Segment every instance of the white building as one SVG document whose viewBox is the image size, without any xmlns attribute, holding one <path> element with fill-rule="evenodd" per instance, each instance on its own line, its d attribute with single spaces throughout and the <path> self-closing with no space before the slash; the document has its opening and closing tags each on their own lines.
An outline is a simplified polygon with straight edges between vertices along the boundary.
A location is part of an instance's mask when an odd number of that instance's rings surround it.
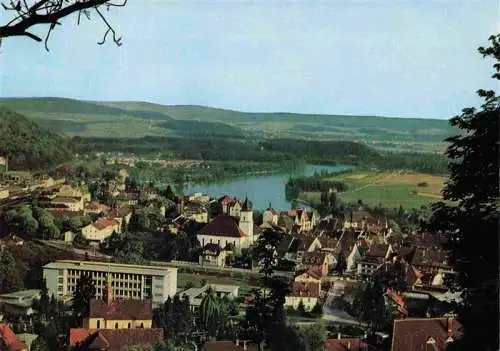
<svg viewBox="0 0 500 351">
<path fill-rule="evenodd" d="M 120 233 L 121 231 L 121 223 L 117 220 L 113 218 L 106 218 L 102 217 L 97 220 L 93 223 L 82 228 L 82 234 L 87 240 L 95 242 L 103 242 L 105 239 L 113 234 L 113 232 Z"/>
<path fill-rule="evenodd" d="M 96 298 L 102 298 L 108 281 L 108 274 L 111 274 L 111 278 L 113 287 L 113 296 L 120 299 L 152 299 L 154 307 L 160 306 L 169 296 L 172 297 L 176 294 L 177 288 L 177 268 L 158 266 L 136 265 L 88 261 L 78 261 L 62 260 L 49 263 L 43 267 L 43 277 L 46 281 L 48 290 L 50 295 L 54 294 L 59 299 L 71 298 L 76 288 L 76 284 L 82 275 L 90 275 L 93 279 L 96 290 Z"/>
</svg>

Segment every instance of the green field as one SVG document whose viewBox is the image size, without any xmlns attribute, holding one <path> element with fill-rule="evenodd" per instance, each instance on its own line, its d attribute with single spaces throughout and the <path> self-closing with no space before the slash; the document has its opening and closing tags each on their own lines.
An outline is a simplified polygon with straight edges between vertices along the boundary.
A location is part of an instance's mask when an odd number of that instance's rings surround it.
<svg viewBox="0 0 500 351">
<path fill-rule="evenodd" d="M 2 98 L 0 104 L 32 118 L 41 125 L 68 136 L 103 137 L 183 136 L 218 136 L 238 138 L 245 136 L 258 136 L 280 138 L 357 141 L 382 150 L 393 150 L 430 152 L 443 150 L 442 139 L 457 132 L 444 120 L 417 118 L 404 118 L 368 116 L 325 115 L 282 113 L 249 113 L 199 106 L 170 106 L 141 102 L 90 102 L 60 98 Z"/>
<path fill-rule="evenodd" d="M 356 202 L 360 199 L 365 203 L 371 205 L 377 205 L 381 204 L 385 207 L 392 207 L 417 208 L 438 201 L 441 197 L 441 191 L 444 185 L 446 178 L 442 176 L 438 176 L 420 173 L 374 172 L 357 172 L 353 173 L 348 173 L 332 177 L 328 179 L 343 181 L 347 186 L 349 190 L 337 194 L 338 198 L 345 202 L 352 203 Z M 316 203 L 320 202 L 320 193 L 314 192 L 305 192 L 300 195 L 300 200 Z M 419 183 L 426 183 L 426 186 L 418 186 Z"/>
</svg>

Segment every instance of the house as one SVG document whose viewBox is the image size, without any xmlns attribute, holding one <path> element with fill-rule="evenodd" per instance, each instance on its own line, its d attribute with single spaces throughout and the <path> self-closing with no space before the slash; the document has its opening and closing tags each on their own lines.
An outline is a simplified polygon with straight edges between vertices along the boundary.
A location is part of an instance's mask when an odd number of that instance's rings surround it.
<svg viewBox="0 0 500 351">
<path fill-rule="evenodd" d="M 320 290 L 318 284 L 314 283 L 293 282 L 291 292 L 285 298 L 285 302 L 284 306 L 290 308 L 297 309 L 301 302 L 302 302 L 306 311 L 311 311 L 318 302 L 320 295 Z"/>
<path fill-rule="evenodd" d="M 82 234 L 87 240 L 97 242 L 103 242 L 105 239 L 113 234 L 113 232 L 120 233 L 121 229 L 120 222 L 115 219 L 102 217 L 98 219 L 94 222 L 82 228 Z"/>
<path fill-rule="evenodd" d="M 233 217 L 240 217 L 240 213 L 242 208 L 241 202 L 240 204 L 239 200 L 235 200 L 227 206 L 227 207 L 229 211 L 227 214 Z"/>
<path fill-rule="evenodd" d="M 318 238 L 314 235 L 294 235 L 294 237 L 297 241 L 296 246 L 296 259 L 298 262 L 302 262 L 305 253 L 310 252 L 317 251 L 321 249 L 321 244 Z"/>
<path fill-rule="evenodd" d="M 70 197 L 56 196 L 56 197 L 50 200 L 49 208 L 56 207 L 64 207 L 69 210 L 72 211 L 82 211 L 84 208 L 84 202 L 82 197 Z"/>
<path fill-rule="evenodd" d="M 154 345 L 161 343 L 164 337 L 162 328 L 154 328 L 144 329 L 140 328 L 130 329 L 97 329 L 71 328 L 69 335 L 69 346 L 78 350 L 101 351 L 115 351 L 130 350 L 134 349 L 139 350 L 153 350 Z"/>
<path fill-rule="evenodd" d="M 318 286 L 319 291 L 321 291 L 321 285 L 322 273 L 320 267 L 311 267 L 306 271 L 298 275 L 294 278 L 294 282 L 304 283 L 309 284 L 317 284 Z"/>
<path fill-rule="evenodd" d="M 226 195 L 219 199 L 219 200 L 222 209 L 222 213 L 225 214 L 229 215 L 230 213 L 230 205 L 234 203 L 236 200 L 236 199 L 228 195 Z"/>
<path fill-rule="evenodd" d="M 307 232 L 313 229 L 313 227 L 317 224 L 318 218 L 318 214 L 313 211 L 308 212 L 306 209 L 294 209 L 287 212 L 286 211 L 286 215 L 292 219 L 299 229 L 299 232 Z"/>
<path fill-rule="evenodd" d="M 361 207 L 356 210 L 351 211 L 349 215 L 344 219 L 343 229 L 352 229 L 350 228 L 359 229 L 366 229 L 369 223 L 377 222 L 376 221 L 373 216 L 367 211 Z"/>
<path fill-rule="evenodd" d="M 292 232 L 294 228 L 295 224 L 294 220 L 291 218 L 285 213 L 286 214 L 280 214 L 280 217 L 279 215 L 277 226 L 283 229 L 284 232 L 288 234 Z"/>
<path fill-rule="evenodd" d="M 19 339 L 10 328 L 7 324 L 0 323 L 0 343 L 6 346 L 8 351 L 28 351 L 27 345 L 21 341 Z"/>
<path fill-rule="evenodd" d="M 340 336 L 336 339 L 326 339 L 324 342 L 324 351 L 372 351 L 375 349 L 361 339 L 357 338 L 341 338 Z"/>
<path fill-rule="evenodd" d="M 9 189 L 8 187 L 4 187 L 0 186 L 0 200 L 5 199 L 9 197 Z"/>
<path fill-rule="evenodd" d="M 102 299 L 91 299 L 88 308 L 88 315 L 83 322 L 84 329 L 120 329 L 143 328 L 151 328 L 153 312 L 152 311 L 152 300 L 126 299 L 113 299 L 112 288 L 113 283 L 109 280 Z M 115 289 L 123 283 L 122 282 L 114 282 Z"/>
<path fill-rule="evenodd" d="M 134 206 L 138 204 L 139 197 L 138 193 L 132 192 L 121 192 L 121 193 L 117 195 L 116 199 L 119 206 L 123 206 L 127 205 L 130 206 Z"/>
<path fill-rule="evenodd" d="M 112 218 L 119 222 L 121 228 L 123 227 L 123 223 L 125 223 L 125 225 L 128 225 L 132 216 L 133 212 L 133 211 L 132 207 L 128 206 L 122 206 L 120 207 L 111 209 L 107 214 L 107 218 Z"/>
<path fill-rule="evenodd" d="M 209 195 L 204 194 L 197 192 L 187 195 L 187 200 L 190 202 L 201 204 L 205 204 L 209 203 L 211 199 Z"/>
<path fill-rule="evenodd" d="M 77 187 L 73 187 L 71 184 L 65 183 L 67 184 L 62 184 L 61 186 L 56 193 L 56 196 L 65 197 L 79 197 L 83 199 L 83 202 L 90 202 L 91 200 L 91 196 L 90 192 L 86 189 L 81 189 Z"/>
<path fill-rule="evenodd" d="M 452 268 L 449 260 L 450 252 L 438 249 L 433 249 L 421 248 L 417 247 L 414 251 L 410 258 L 407 262 L 411 264 L 420 270 L 436 272 L 440 269 L 450 269 Z"/>
<path fill-rule="evenodd" d="M 214 243 L 207 243 L 202 249 L 199 258 L 199 264 L 203 266 L 209 266 L 224 267 L 226 262 L 227 252 L 221 248 L 218 244 Z"/>
<path fill-rule="evenodd" d="M 15 292 L 8 293 L 0 295 L 0 309 L 4 312 L 14 315 L 24 317 L 28 317 L 32 315 L 37 312 L 32 308 L 34 301 L 40 299 L 41 290 L 35 289 L 30 289 L 28 290 L 23 290 Z"/>
<path fill-rule="evenodd" d="M 306 252 L 302 259 L 302 266 L 309 268 L 313 267 L 317 268 L 321 275 L 322 276 L 326 276 L 329 272 L 331 259 L 330 258 L 331 254 L 326 252 L 320 251 L 314 251 L 310 252 Z"/>
<path fill-rule="evenodd" d="M 392 351 L 409 351 L 426 350 L 445 351 L 449 344 L 461 338 L 462 332 L 462 327 L 460 323 L 452 317 L 446 318 L 416 318 L 396 319 L 393 324 Z"/>
<path fill-rule="evenodd" d="M 205 206 L 199 203 L 195 202 L 188 202 L 190 203 L 186 203 L 183 207 L 182 215 L 187 218 L 195 221 L 199 223 L 208 223 L 209 218 L 208 217 L 208 211 Z"/>
<path fill-rule="evenodd" d="M 192 310 L 194 311 L 198 309 L 203 299 L 205 293 L 208 289 L 210 287 L 215 291 L 215 295 L 219 298 L 227 297 L 229 299 L 234 299 L 238 297 L 239 293 L 239 286 L 235 285 L 209 284 L 207 284 L 200 288 L 190 288 L 181 293 L 181 296 L 187 296 Z"/>
<path fill-rule="evenodd" d="M 202 346 L 200 350 L 203 351 L 259 351 L 260 349 L 259 345 L 247 340 L 237 340 L 235 341 L 206 341 Z"/>
<path fill-rule="evenodd" d="M 394 291 L 391 289 L 389 287 L 384 295 L 384 297 L 387 305 L 392 305 L 401 315 L 405 317 L 408 316 L 407 304 L 402 296 L 398 294 Z"/>
<path fill-rule="evenodd" d="M 369 277 L 374 273 L 378 266 L 382 264 L 389 258 L 393 251 L 391 246 L 386 244 L 372 244 L 366 252 L 363 258 L 357 262 L 357 275 L 363 277 Z"/>
<path fill-rule="evenodd" d="M 96 201 L 94 201 L 85 205 L 84 209 L 84 213 L 85 215 L 92 214 L 97 214 L 104 213 L 109 210 L 109 207 L 104 204 L 100 203 Z"/>
<path fill-rule="evenodd" d="M 54 217 L 76 217 L 81 218 L 85 216 L 84 211 L 73 211 L 63 208 L 51 208 L 46 210 Z"/>
<path fill-rule="evenodd" d="M 263 223 L 268 223 L 272 225 L 277 226 L 278 225 L 279 213 L 271 207 L 271 204 L 269 204 L 269 208 L 266 209 L 263 213 Z"/>
<path fill-rule="evenodd" d="M 198 240 L 203 247 L 208 243 L 215 243 L 222 247 L 232 244 L 236 251 L 239 251 L 244 248 L 247 248 L 254 243 L 258 236 L 258 233 L 254 233 L 255 226 L 253 222 L 253 212 L 249 204 L 248 199 L 246 199 L 240 211 L 240 218 L 236 220 L 233 216 L 221 215 L 216 217 L 201 229 L 197 236 Z"/>
<path fill-rule="evenodd" d="M 368 249 L 367 243 L 363 240 L 358 240 L 354 245 L 352 248 L 351 252 L 348 254 L 347 259 L 347 271 L 351 272 L 356 271 L 357 265 L 359 261 L 361 261 L 364 256 L 365 253 Z"/>
</svg>

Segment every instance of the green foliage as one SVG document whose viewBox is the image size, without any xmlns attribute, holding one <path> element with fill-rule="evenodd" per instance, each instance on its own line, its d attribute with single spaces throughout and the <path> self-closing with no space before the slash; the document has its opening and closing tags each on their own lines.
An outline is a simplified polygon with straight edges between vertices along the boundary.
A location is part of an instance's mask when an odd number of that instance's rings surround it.
<svg viewBox="0 0 500 351">
<path fill-rule="evenodd" d="M 340 191 L 346 191 L 347 189 L 345 183 L 338 181 L 334 181 L 320 178 L 319 176 L 311 176 L 313 177 L 290 178 L 287 183 L 285 187 L 285 192 L 287 200 L 291 200 L 297 198 L 301 192 L 308 191 L 315 191 L 327 193 L 331 190 Z M 328 201 L 329 199 L 325 200 Z"/>
<path fill-rule="evenodd" d="M 25 117 L 6 108 L 0 106 L 0 150 L 9 158 L 9 169 L 14 170 L 27 170 L 46 169 L 71 159 L 72 157 L 71 149 L 65 139 L 39 128 L 36 124 Z"/>
<path fill-rule="evenodd" d="M 460 287 L 465 290 L 462 295 L 464 301 L 458 310 L 458 317 L 464 328 L 464 336 L 456 345 L 457 349 L 497 350 L 499 342 L 499 314 L 498 275 L 499 271 L 498 250 L 499 239 L 498 224 L 498 196 L 499 192 L 498 171 L 498 157 L 499 151 L 498 138 L 500 107 L 500 97 L 496 96 L 494 91 L 479 90 L 478 95 L 485 100 L 480 110 L 469 108 L 464 109 L 461 115 L 451 119 L 450 123 L 461 130 L 461 134 L 446 139 L 449 144 L 446 152 L 451 161 L 449 166 L 450 176 L 444 191 L 444 199 L 456 202 L 454 206 L 441 202 L 434 205 L 430 226 L 431 230 L 441 230 L 450 236 L 450 247 L 453 251 L 452 261 L 459 274 Z M 482 56 L 494 58 L 494 79 L 500 80 L 500 35 L 490 36 L 490 47 L 478 49 Z"/>
<path fill-rule="evenodd" d="M 88 308 L 90 300 L 95 297 L 96 289 L 93 281 L 91 275 L 82 275 L 77 281 L 75 291 L 73 295 L 72 304 L 72 309 L 74 314 L 76 318 L 80 320 L 88 314 Z"/>
<path fill-rule="evenodd" d="M 210 285 L 205 293 L 200 305 L 199 311 L 201 324 L 210 336 L 215 336 L 216 328 L 216 322 L 220 315 L 221 311 L 220 305 L 215 294 L 215 292 Z"/>
<path fill-rule="evenodd" d="M 302 300 L 300 300 L 298 305 L 297 307 L 297 311 L 301 316 L 305 316 L 306 312 L 305 310 L 305 306 Z"/>
<path fill-rule="evenodd" d="M 0 251 L 0 292 L 5 293 L 15 291 L 23 288 L 23 284 L 19 272 L 16 268 L 16 262 L 14 257 L 8 249 L 4 249 Z"/>
<path fill-rule="evenodd" d="M 323 324 L 314 324 L 300 329 L 299 332 L 302 339 L 305 347 L 304 351 L 324 351 L 324 343 L 327 338 L 327 330 Z"/>
</svg>

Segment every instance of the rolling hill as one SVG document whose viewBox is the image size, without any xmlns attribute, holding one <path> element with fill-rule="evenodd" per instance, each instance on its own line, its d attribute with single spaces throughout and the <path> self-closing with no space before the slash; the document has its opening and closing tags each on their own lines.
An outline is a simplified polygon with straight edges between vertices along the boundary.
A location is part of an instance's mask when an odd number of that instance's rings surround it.
<svg viewBox="0 0 500 351">
<path fill-rule="evenodd" d="M 443 150 L 442 139 L 457 132 L 444 120 L 417 118 L 403 118 L 372 116 L 356 116 L 280 113 L 250 113 L 199 106 L 185 105 L 169 106 L 145 102 L 94 102 L 60 98 L 0 98 L 0 104 L 35 119 L 41 125 L 50 126 L 57 131 L 70 136 L 75 135 L 95 137 L 193 136 L 233 137 L 256 136 L 300 139 L 360 141 L 381 149 L 386 148 L 419 151 Z"/>
<path fill-rule="evenodd" d="M 38 169 L 44 169 L 49 168 L 66 161 L 72 158 L 72 153 L 66 140 L 60 136 L 40 128 L 37 124 L 23 116 L 4 107 L 0 107 L 0 154 L 9 158 L 9 169 L 13 170 Z"/>
</svg>

